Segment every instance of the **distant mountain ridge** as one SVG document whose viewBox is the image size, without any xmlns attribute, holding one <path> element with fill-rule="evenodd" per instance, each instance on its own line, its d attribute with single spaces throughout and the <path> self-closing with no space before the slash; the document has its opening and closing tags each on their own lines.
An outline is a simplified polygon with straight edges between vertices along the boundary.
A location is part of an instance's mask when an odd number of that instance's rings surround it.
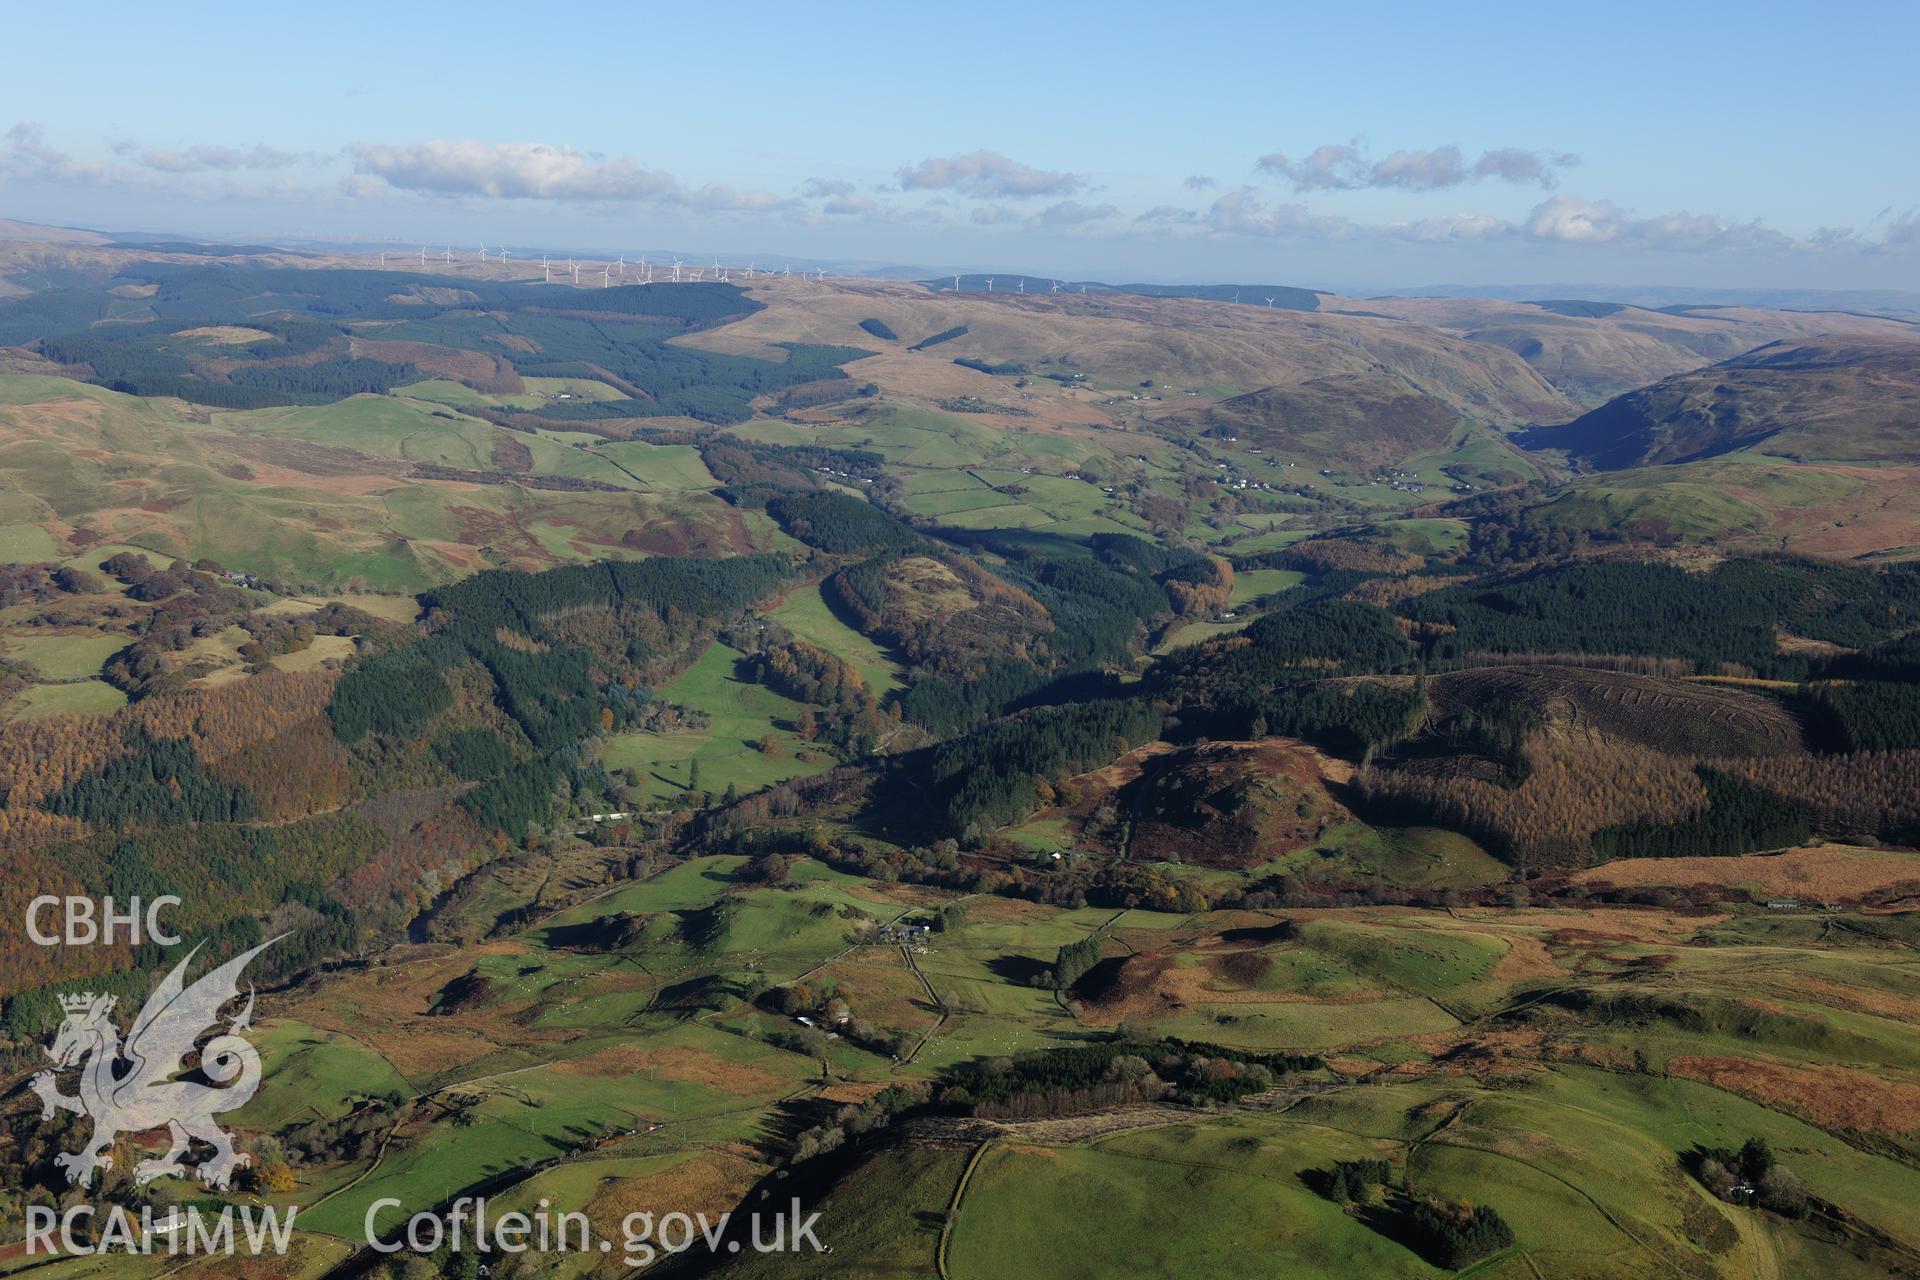
<svg viewBox="0 0 1920 1280">
<path fill-rule="evenodd" d="M 1415 298 L 1474 297 L 1529 302 L 1568 299 L 1617 303 L 1648 308 L 1721 306 L 1789 310 L 1835 311 L 1865 313 L 1900 313 L 1920 319 L 1920 292 L 1905 290 L 1847 290 L 1779 288 L 1719 288 L 1686 286 L 1614 285 L 1557 283 L 1536 285 L 1483 285 L 1447 284 L 1401 289 L 1375 296 Z"/>
<path fill-rule="evenodd" d="M 1017 274 L 962 273 L 922 279 L 917 282 L 937 292 L 956 290 L 967 293 L 1003 292 L 1014 293 L 1122 294 L 1153 298 L 1181 298 L 1225 302 L 1309 312 L 1318 310 L 1322 291 L 1277 284 L 1112 284 L 1087 280 L 1068 280 Z"/>
</svg>

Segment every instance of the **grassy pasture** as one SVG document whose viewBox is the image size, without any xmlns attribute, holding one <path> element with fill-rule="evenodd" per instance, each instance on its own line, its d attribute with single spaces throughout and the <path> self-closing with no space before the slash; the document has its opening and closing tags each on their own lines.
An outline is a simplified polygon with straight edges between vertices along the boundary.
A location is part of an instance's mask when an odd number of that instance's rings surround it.
<svg viewBox="0 0 1920 1280">
<path fill-rule="evenodd" d="M 1306 575 L 1298 571 L 1279 569 L 1255 569 L 1236 571 L 1228 604 L 1238 607 L 1261 597 L 1284 591 L 1304 581 Z"/>
<path fill-rule="evenodd" d="M 480 419 L 442 416 L 428 408 L 391 397 L 362 395 L 322 406 L 256 411 L 248 416 L 251 429 L 259 434 L 290 437 L 385 457 L 478 470 L 493 469 L 492 443 L 498 428 Z"/>
<path fill-rule="evenodd" d="M 70 683 L 32 686 L 22 694 L 22 700 L 12 718 L 29 719 L 62 714 L 90 715 L 105 714 L 125 705 L 126 699 L 122 692 L 98 680 L 84 680 Z"/>
<path fill-rule="evenodd" d="M 1184 1001 L 1146 1016 L 1154 1030 L 1190 1039 L 1439 1067 L 1444 1046 L 1490 1029 L 1457 1022 L 1542 978 L 1493 976 L 1523 938 L 1563 967 L 1554 984 L 1633 982 L 1632 960 L 1701 926 L 1646 911 L 1423 912 L 1397 908 L 1187 915 L 1056 908 L 1004 897 L 969 896 L 964 923 L 910 958 L 891 947 L 849 947 L 856 915 L 893 919 L 911 899 L 806 859 L 782 888 L 736 884 L 739 856 L 691 859 L 576 908 L 509 945 L 448 958 L 419 992 L 473 967 L 491 983 L 490 1002 L 429 1027 L 498 1038 L 495 1048 L 443 1077 L 478 1097 L 472 1126 L 409 1124 L 369 1179 L 314 1211 L 319 1230 L 344 1229 L 380 1194 L 426 1204 L 491 1171 L 557 1161 L 515 1192 L 574 1208 L 667 1188 L 741 1187 L 756 1174 L 733 1166 L 742 1142 L 777 1141 L 773 1107 L 818 1086 L 822 1062 L 764 1042 L 790 1021 L 723 994 L 747 974 L 837 982 L 860 1015 L 929 1039 L 909 1068 L 837 1041 L 825 1054 L 835 1078 L 866 1088 L 980 1059 L 1082 1043 L 1105 1028 L 1024 979 L 1066 943 L 1103 929 L 1110 954 L 1166 948 Z M 1438 1275 L 1393 1238 L 1316 1194 L 1301 1175 L 1342 1158 L 1380 1155 L 1408 1168 L 1419 1189 L 1493 1205 L 1513 1225 L 1519 1243 L 1475 1274 L 1626 1276 L 1697 1269 L 1706 1248 L 1721 1274 L 1750 1274 L 1755 1248 L 1803 1259 L 1819 1248 L 1703 1197 L 1674 1162 L 1694 1141 L 1731 1145 L 1759 1132 L 1823 1195 L 1896 1234 L 1920 1173 L 1723 1089 L 1656 1072 L 1671 1053 L 1783 1054 L 1795 1025 L 1785 1041 L 1676 1033 L 1664 1024 L 1578 1027 L 1581 1041 L 1618 1056 L 1643 1045 L 1657 1067 L 1647 1075 L 1532 1062 L 1494 1088 L 1462 1069 L 1334 1087 L 1275 1111 L 1256 1106 L 1150 1116 L 1153 1126 L 1080 1141 L 1021 1133 L 988 1147 L 948 1216 L 970 1149 L 891 1146 L 830 1193 L 827 1218 L 837 1258 L 868 1250 L 877 1274 L 917 1274 L 945 1230 L 949 1275 L 1003 1275 L 1017 1253 L 1046 1247 L 1044 1275 L 1109 1275 L 1124 1259 L 1160 1274 Z M 1800 1016 L 1816 992 L 1912 993 L 1911 964 L 1893 953 L 1734 941 L 1684 949 L 1669 973 L 1675 990 L 1709 994 L 1737 989 Z M 370 1070 L 356 1064 L 357 1046 L 274 1023 L 271 1058 L 343 1104 Z M 1908 1071 L 1898 1023 L 1830 1004 L 1819 1012 L 1837 1063 L 1870 1060 Z M 566 928 L 618 910 L 655 917 L 626 956 L 555 950 Z M 679 934 L 679 921 L 725 895 L 735 903 L 730 930 L 704 951 Z M 717 976 L 718 1004 L 675 1008 L 666 992 Z M 785 1274 L 784 1260 L 745 1259 L 725 1274 Z M 1268 957 L 1259 971 L 1219 964 L 1247 949 Z M 1295 930 L 1269 942 L 1258 931 L 1286 917 Z M 908 961 L 931 983 L 944 1010 L 928 1003 Z M 1609 939 L 1586 945 L 1579 931 L 1599 922 Z M 367 1037 L 370 1050 L 410 1024 Z"/>
<path fill-rule="evenodd" d="M 1005 1276 L 1022 1269 L 1021 1257 L 1039 1239 L 1048 1239 L 1048 1276 L 1089 1278 L 1125 1274 L 1269 1277 L 1278 1274 L 1425 1277 L 1439 1274 L 1396 1245 L 1360 1226 L 1289 1173 L 1375 1153 L 1373 1143 L 1327 1130 L 1239 1131 L 1238 1126 L 1182 1126 L 1117 1136 L 1085 1147 L 992 1146 L 974 1169 L 952 1224 L 949 1271 L 957 1278 Z"/>
<path fill-rule="evenodd" d="M 57 542 L 45 528 L 36 524 L 21 523 L 0 525 L 0 563 L 33 563 L 62 560 L 62 552 Z"/>
<path fill-rule="evenodd" d="M 618 441 L 597 445 L 594 451 L 615 464 L 653 490 L 663 492 L 699 490 L 710 492 L 718 483 L 707 469 L 696 448 L 689 445 L 657 445 L 634 441 Z"/>
<path fill-rule="evenodd" d="M 1334 957 L 1343 964 L 1389 988 L 1427 996 L 1443 996 L 1486 980 L 1507 949 L 1500 939 L 1489 935 L 1407 927 L 1394 928 L 1353 923 L 1315 920 L 1301 926 L 1298 933 L 1305 945 Z"/>
<path fill-rule="evenodd" d="M 1334 1090 L 1277 1113 L 1246 1111 L 1125 1131 L 1077 1144 L 1002 1138 L 978 1153 L 948 1222 L 948 1272 L 955 1276 L 997 1276 L 1019 1267 L 1020 1252 L 1047 1241 L 1048 1276 L 1101 1276 L 1139 1268 L 1154 1274 L 1384 1276 L 1443 1275 L 1395 1239 L 1312 1191 L 1303 1175 L 1342 1159 L 1385 1158 L 1422 1192 L 1493 1206 L 1513 1227 L 1516 1245 L 1475 1268 L 1475 1275 L 1628 1277 L 1650 1274 L 1766 1274 L 1777 1253 L 1807 1257 L 1788 1226 L 1712 1200 L 1678 1169 L 1674 1155 L 1694 1144 L 1731 1145 L 1760 1132 L 1799 1166 L 1835 1157 L 1845 1170 L 1817 1191 L 1905 1237 L 1898 1195 L 1917 1175 L 1897 1162 L 1852 1151 L 1836 1140 L 1687 1082 L 1626 1078 L 1578 1067 L 1536 1074 L 1521 1089 L 1489 1090 L 1458 1078 Z M 906 1234 L 908 1223 L 886 1212 L 863 1229 L 883 1240 Z M 843 1185 L 850 1199 L 868 1194 L 857 1177 Z"/>
<path fill-rule="evenodd" d="M 968 1161 L 967 1151 L 909 1148 L 885 1152 L 834 1191 L 835 1218 L 821 1237 L 839 1259 L 858 1259 L 858 1274 L 878 1280 L 917 1280 L 937 1273 L 936 1257 L 944 1214 Z M 820 1258 L 783 1252 L 745 1255 L 723 1273 L 741 1280 L 777 1280 L 821 1274 Z M 1031 1270 L 1032 1258 L 1022 1263 L 1022 1274 Z"/>
<path fill-rule="evenodd" d="M 294 1020 L 275 1019 L 261 1025 L 251 1038 L 262 1055 L 264 1076 L 272 1086 L 261 1090 L 236 1116 L 242 1125 L 277 1127 L 303 1119 L 341 1114 L 364 1099 L 395 1091 L 409 1096 L 414 1090 L 386 1059 L 350 1037 Z"/>
<path fill-rule="evenodd" d="M 1168 653 L 1176 649 L 1202 643 L 1220 636 L 1233 634 L 1243 629 L 1256 619 L 1257 615 L 1249 615 L 1243 618 L 1226 621 L 1198 621 L 1185 623 L 1171 630 L 1154 650 L 1155 655 Z"/>
<path fill-rule="evenodd" d="M 877 696 L 900 687 L 899 668 L 883 648 L 870 638 L 850 627 L 833 612 L 818 586 L 797 588 L 768 615 L 802 640 L 815 645 L 853 664 L 870 690 Z"/>
<path fill-rule="evenodd" d="M 745 793 L 792 777 L 830 767 L 832 761 L 824 751 L 812 751 L 813 761 L 797 759 L 797 753 L 810 748 L 790 730 L 802 706 L 760 685 L 747 683 L 735 677 L 734 666 L 744 655 L 715 643 L 682 675 L 656 691 L 656 697 L 705 710 L 712 719 L 707 729 L 685 733 L 629 733 L 610 738 L 602 760 L 607 767 L 633 770 L 648 801 L 661 804 L 676 804 L 693 783 L 693 763 L 698 762 L 699 788 L 718 794 L 732 784 Z M 777 754 L 764 753 L 753 744 L 770 735 L 777 745 Z"/>
<path fill-rule="evenodd" d="M 116 633 L 96 633 L 51 634 L 39 629 L 29 632 L 15 632 L 0 642 L 0 650 L 9 658 L 31 663 L 44 679 L 51 681 L 79 680 L 98 675 L 106 660 L 129 643 L 129 637 Z"/>
<path fill-rule="evenodd" d="M 1379 526 L 1389 543 L 1402 550 L 1415 554 L 1447 554 L 1460 548 L 1467 539 L 1468 527 L 1465 521 L 1436 518 L 1408 518 L 1388 521 Z"/>
</svg>

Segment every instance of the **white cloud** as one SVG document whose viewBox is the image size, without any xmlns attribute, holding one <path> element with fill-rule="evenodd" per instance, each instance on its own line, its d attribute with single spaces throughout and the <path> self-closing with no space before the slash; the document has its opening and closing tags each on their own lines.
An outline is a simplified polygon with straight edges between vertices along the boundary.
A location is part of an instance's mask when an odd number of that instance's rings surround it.
<svg viewBox="0 0 1920 1280">
<path fill-rule="evenodd" d="M 1223 195 L 1214 201 L 1208 215 L 1208 223 L 1214 232 L 1226 235 L 1286 238 L 1335 237 L 1345 234 L 1353 228 L 1347 220 L 1336 216 L 1314 214 L 1306 206 L 1297 204 L 1266 205 L 1247 187 Z"/>
<path fill-rule="evenodd" d="M 1910 209 L 1890 222 L 1884 236 L 1884 245 L 1891 250 L 1920 249 L 1920 209 Z"/>
<path fill-rule="evenodd" d="M 357 143 L 347 147 L 356 175 L 378 178 L 396 189 L 439 195 L 481 196 L 499 198 L 604 201 L 660 200 L 680 192 L 679 180 L 664 171 L 640 169 L 631 159 L 603 160 L 566 146 L 537 143 L 485 143 L 474 140 L 434 140 L 408 145 Z"/>
<path fill-rule="evenodd" d="M 1134 220 L 1138 224 L 1161 226 L 1192 225 L 1202 221 L 1202 215 L 1193 210 L 1174 205 L 1160 205 L 1152 208 L 1138 215 Z"/>
<path fill-rule="evenodd" d="M 1393 188 L 1421 191 L 1447 189 L 1487 179 L 1546 187 L 1554 186 L 1560 169 L 1579 163 L 1575 155 L 1503 148 L 1485 152 L 1471 165 L 1457 146 L 1395 151 L 1376 161 L 1365 155 L 1356 143 L 1322 145 L 1297 162 L 1278 152 L 1263 156 L 1257 162 L 1258 169 L 1289 182 L 1296 192 Z"/>
<path fill-rule="evenodd" d="M 1776 249 L 1793 247 L 1791 239 L 1757 221 L 1736 222 L 1713 215 L 1697 215 L 1686 212 L 1640 217 L 1613 202 L 1560 194 L 1536 206 L 1525 223 L 1525 232 L 1535 240 L 1584 245 L 1624 243 L 1654 248 L 1697 252 L 1726 249 Z"/>
<path fill-rule="evenodd" d="M 994 152 L 983 150 L 945 158 L 932 157 L 898 171 L 902 190 L 952 190 L 977 199 L 1024 198 L 1074 195 L 1085 188 L 1085 178 L 1071 173 L 1036 169 Z"/>
<path fill-rule="evenodd" d="M 764 190 L 752 189 L 742 191 L 723 183 L 707 183 L 696 189 L 678 191 L 664 198 L 662 202 L 710 212 L 773 212 L 795 208 L 795 201 Z"/>
<path fill-rule="evenodd" d="M 1350 145 L 1324 145 L 1317 148 L 1303 160 L 1292 161 L 1283 153 L 1272 153 L 1258 158 L 1257 167 L 1264 172 L 1289 180 L 1297 191 L 1320 189 L 1342 189 L 1356 184 L 1357 180 L 1350 180 L 1346 175 L 1361 175 L 1363 168 L 1357 147 Z"/>
<path fill-rule="evenodd" d="M 822 212 L 840 216 L 873 215 L 883 210 L 880 202 L 866 195 L 849 193 L 838 195 L 822 204 Z"/>
<path fill-rule="evenodd" d="M 284 169 L 312 160 L 312 156 L 272 149 L 260 144 L 243 147 L 196 145 L 176 150 L 142 147 L 136 143 L 123 141 L 113 145 L 114 151 L 144 167 L 166 173 L 181 174 L 211 171 L 223 172 Z"/>
<path fill-rule="evenodd" d="M 618 203 L 660 203 L 710 211 L 763 211 L 792 208 L 792 201 L 765 191 L 740 191 L 718 182 L 693 189 L 666 171 L 643 169 L 629 157 L 607 158 L 582 152 L 569 146 L 540 143 L 485 143 L 471 139 L 450 141 L 436 139 L 407 146 L 357 143 L 347 148 L 356 177 L 375 178 L 396 189 L 426 195 Z"/>
<path fill-rule="evenodd" d="M 1118 216 L 1119 210 L 1112 204 L 1090 206 L 1074 201 L 1063 201 L 1047 207 L 1030 220 L 1031 224 L 1038 227 L 1057 228 L 1079 226 L 1111 219 Z"/>
<path fill-rule="evenodd" d="M 0 149 L 0 171 L 20 178 L 46 182 L 85 185 L 109 181 L 125 174 L 113 167 L 77 161 L 46 142 L 44 127 L 36 122 L 18 122 L 4 136 L 4 149 Z"/>
<path fill-rule="evenodd" d="M 1403 238 L 1426 243 L 1462 240 L 1486 240 L 1507 238 L 1517 231 L 1511 222 L 1491 215 L 1468 213 L 1457 213 L 1390 225 L 1388 231 Z"/>
<path fill-rule="evenodd" d="M 1625 232 L 1627 213 L 1609 200 L 1589 201 L 1573 196 L 1556 196 L 1536 207 L 1529 216 L 1526 226 L 1529 235 L 1538 239 L 1580 244 L 1601 244 L 1617 239 Z"/>
<path fill-rule="evenodd" d="M 1041 170 L 986 151 L 922 161 L 883 186 L 828 177 L 808 178 L 790 196 L 720 183 L 693 186 L 671 173 L 562 145 L 433 140 L 397 145 L 361 143 L 328 153 L 283 151 L 264 144 L 151 146 L 136 140 L 110 140 L 74 155 L 55 145 L 37 123 L 20 122 L 0 134 L 0 184 L 75 191 L 75 207 L 108 200 L 254 201 L 286 208 L 325 208 L 408 197 L 500 201 L 548 201 L 598 205 L 606 215 L 636 204 L 687 211 L 752 216 L 791 227 L 953 225 L 969 217 L 976 226 L 1058 235 L 1135 235 L 1143 246 L 1173 237 L 1400 245 L 1520 245 L 1692 253 L 1821 255 L 1829 262 L 1920 252 L 1920 208 L 1890 208 L 1854 228 L 1828 225 L 1792 237 L 1759 221 L 1684 211 L 1646 214 L 1605 199 L 1549 192 L 1527 213 L 1514 219 L 1468 210 L 1385 223 L 1361 223 L 1285 199 L 1270 202 L 1250 186 L 1220 192 L 1205 174 L 1181 180 L 1205 207 L 1163 204 L 1139 212 L 1096 201 L 1085 175 Z M 1307 192 L 1365 187 L 1437 192 L 1485 181 L 1548 185 L 1573 157 L 1508 148 L 1468 157 L 1455 147 L 1396 151 L 1375 159 L 1357 142 L 1318 148 L 1300 160 L 1265 156 L 1260 167 Z"/>
<path fill-rule="evenodd" d="M 1570 153 L 1551 154 L 1512 148 L 1502 148 L 1483 153 L 1473 171 L 1477 178 L 1492 178 L 1516 184 L 1533 184 L 1547 189 L 1557 184 L 1559 169 L 1576 166 L 1580 158 Z"/>
</svg>

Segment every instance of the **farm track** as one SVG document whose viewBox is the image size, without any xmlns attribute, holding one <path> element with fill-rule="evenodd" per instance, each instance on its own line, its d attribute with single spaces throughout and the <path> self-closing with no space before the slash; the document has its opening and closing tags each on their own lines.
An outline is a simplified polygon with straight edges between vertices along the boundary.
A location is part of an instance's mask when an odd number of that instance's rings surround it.
<svg viewBox="0 0 1920 1280">
<path fill-rule="evenodd" d="M 949 1201 L 936 1247 L 936 1271 L 941 1280 L 951 1280 L 947 1262 L 951 1233 L 962 1199 L 974 1173 L 994 1140 L 990 1138 L 976 1147 L 955 1186 Z"/>
<path fill-rule="evenodd" d="M 1512 1161 L 1561 1183 L 1590 1204 L 1600 1216 L 1642 1251 L 1661 1264 L 1668 1272 L 1684 1277 L 1687 1273 L 1631 1232 L 1610 1212 L 1582 1188 L 1551 1170 L 1495 1148 L 1459 1141 L 1443 1139 L 1439 1136 L 1454 1124 L 1467 1108 L 1462 1105 L 1426 1134 L 1405 1143 L 1409 1161 L 1421 1145 L 1431 1142 L 1435 1145 L 1473 1151 Z M 1321 1122 L 1311 1122 L 1312 1126 L 1368 1139 L 1376 1135 Z"/>
<path fill-rule="evenodd" d="M 903 943 L 900 949 L 909 969 L 920 982 L 934 1008 L 939 1011 L 937 1021 L 920 1040 L 909 1054 L 896 1065 L 896 1070 L 911 1064 L 951 1017 L 951 1012 L 935 991 L 930 981 L 914 959 L 910 947 Z"/>
</svg>

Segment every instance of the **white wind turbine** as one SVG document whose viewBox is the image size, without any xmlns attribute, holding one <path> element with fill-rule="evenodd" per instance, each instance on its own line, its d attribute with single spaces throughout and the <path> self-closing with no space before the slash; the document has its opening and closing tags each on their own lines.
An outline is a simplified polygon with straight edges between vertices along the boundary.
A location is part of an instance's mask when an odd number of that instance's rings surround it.
<svg viewBox="0 0 1920 1280">
<path fill-rule="evenodd" d="M 681 282 L 682 261 L 676 257 L 672 265 L 673 277 L 673 282 L 677 283 Z"/>
<path fill-rule="evenodd" d="M 572 282 L 576 287 L 579 282 L 579 266 L 570 256 L 569 261 L 569 267 L 572 278 Z"/>
<path fill-rule="evenodd" d="M 755 263 L 751 261 L 747 270 L 747 277 L 750 281 L 754 278 L 755 272 Z"/>
<path fill-rule="evenodd" d="M 381 268 L 384 272 L 386 268 L 386 253 L 382 250 L 379 255 Z"/>
<path fill-rule="evenodd" d="M 427 252 L 423 244 L 419 252 L 420 265 L 424 269 L 426 265 L 427 256 Z"/>
<path fill-rule="evenodd" d="M 624 252 L 621 252 L 618 257 L 618 270 L 621 277 L 624 281 L 626 269 L 626 265 L 624 261 Z"/>
<path fill-rule="evenodd" d="M 544 278 L 544 283 L 551 284 L 551 269 L 550 262 L 547 256 L 543 255 L 542 261 Z"/>
<path fill-rule="evenodd" d="M 961 276 L 956 273 L 954 277 L 954 291 L 957 293 L 961 291 Z"/>
<path fill-rule="evenodd" d="M 783 274 L 785 278 L 791 278 L 791 269 L 790 264 L 786 264 Z"/>
<path fill-rule="evenodd" d="M 1062 287 L 1060 281 L 1054 280 L 1051 284 L 1050 293 L 1056 294 L 1060 292 Z"/>
<path fill-rule="evenodd" d="M 985 282 L 986 286 L 986 292 L 990 293 L 993 292 L 994 278 L 988 277 Z"/>
<path fill-rule="evenodd" d="M 487 261 L 487 253 L 483 241 L 479 246 L 479 253 L 480 261 L 483 263 Z"/>
<path fill-rule="evenodd" d="M 1022 276 L 1017 283 L 1017 292 L 1020 294 L 1024 294 L 1024 279 Z"/>
<path fill-rule="evenodd" d="M 447 265 L 451 265 L 452 261 L 450 245 L 445 245 L 444 260 Z"/>
<path fill-rule="evenodd" d="M 1272 308 L 1276 301 L 1275 297 L 1267 297 L 1265 300 L 1268 308 Z"/>
<path fill-rule="evenodd" d="M 499 251 L 499 260 L 503 265 L 507 262 L 508 254 L 507 248 L 503 245 Z"/>
<path fill-rule="evenodd" d="M 608 265 L 603 265 L 603 288 L 610 287 L 611 281 L 611 267 Z"/>
</svg>

